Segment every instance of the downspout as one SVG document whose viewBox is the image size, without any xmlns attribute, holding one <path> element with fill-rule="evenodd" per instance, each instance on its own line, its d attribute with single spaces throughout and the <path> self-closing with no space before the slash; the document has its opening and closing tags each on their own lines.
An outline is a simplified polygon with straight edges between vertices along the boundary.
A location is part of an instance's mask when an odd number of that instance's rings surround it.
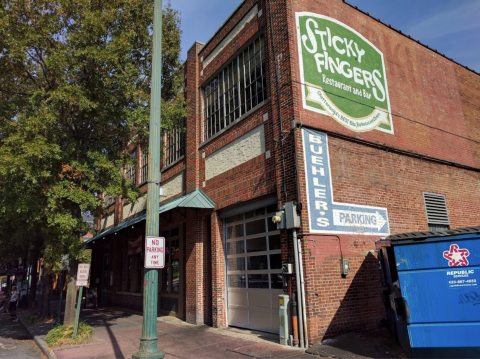
<svg viewBox="0 0 480 359">
<path fill-rule="evenodd" d="M 301 259 L 299 255 L 299 248 L 298 246 L 299 242 L 297 238 L 297 232 L 294 228 L 292 232 L 293 238 L 294 249 L 295 263 L 295 269 L 297 289 L 298 307 L 298 312 L 299 328 L 299 345 L 301 349 L 305 348 L 304 335 L 304 315 L 303 317 L 304 312 L 303 297 L 301 293 L 302 292 L 300 288 L 300 283 L 303 283 L 303 271 L 298 267 L 301 267 Z"/>
<path fill-rule="evenodd" d="M 293 231 L 294 238 L 298 243 L 298 257 L 300 272 L 300 284 L 301 298 L 302 304 L 301 302 L 302 311 L 301 313 L 303 317 L 303 327 L 305 343 L 305 349 L 307 349 L 309 345 L 308 338 L 307 322 L 306 315 L 306 311 L 305 290 L 303 270 L 302 252 L 301 239 L 297 237 L 296 228 Z"/>
<path fill-rule="evenodd" d="M 301 246 L 300 241 L 297 237 L 296 229 L 293 229 L 293 237 L 295 257 L 295 261 L 296 275 L 299 318 L 299 343 L 301 348 L 308 348 L 308 340 L 306 318 L 306 313 L 304 285 L 301 251 Z M 274 35 L 272 26 L 273 20 L 271 6 L 271 0 L 268 1 L 269 19 L 270 21 L 269 26 L 272 43 L 272 52 L 274 64 L 277 93 L 277 100 L 280 130 L 280 144 L 282 160 L 283 184 L 283 189 L 286 203 L 288 200 L 288 195 L 286 185 L 286 180 L 285 159 L 283 143 L 285 139 L 283 131 L 283 125 L 281 99 L 280 82 L 279 68 L 278 64 L 279 60 L 276 56 L 274 41 Z M 295 165 L 297 168 L 297 164 L 295 160 Z M 301 288 L 299 291 L 299 283 Z M 298 167 L 297 170 L 297 177 L 298 175 Z M 296 152 L 296 146 L 294 146 L 295 150 Z M 297 191 L 299 188 L 297 184 Z"/>
</svg>

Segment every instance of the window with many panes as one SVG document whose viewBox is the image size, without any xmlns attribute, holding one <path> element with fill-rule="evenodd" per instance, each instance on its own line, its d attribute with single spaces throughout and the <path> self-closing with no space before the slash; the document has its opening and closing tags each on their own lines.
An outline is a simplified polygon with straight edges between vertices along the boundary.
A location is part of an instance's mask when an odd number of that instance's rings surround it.
<svg viewBox="0 0 480 359">
<path fill-rule="evenodd" d="M 263 35 L 253 41 L 239 54 L 220 71 L 209 83 L 203 87 L 204 101 L 204 128 L 203 139 L 206 140 L 234 122 L 237 119 L 265 100 L 266 96 L 265 61 Z"/>
<path fill-rule="evenodd" d="M 283 279 L 281 271 L 282 262 L 281 253 L 280 231 L 276 227 L 271 218 L 275 214 L 276 205 L 265 208 L 261 208 L 229 217 L 225 219 L 225 233 L 227 266 L 227 288 L 283 289 Z"/>
<path fill-rule="evenodd" d="M 147 181 L 148 177 L 148 148 L 142 148 L 141 152 L 140 169 L 140 183 L 143 183 Z"/>
<path fill-rule="evenodd" d="M 185 120 L 183 120 L 183 126 L 177 128 L 165 133 L 163 137 L 164 142 L 164 146 L 163 167 L 167 166 L 173 163 L 185 155 L 185 133 L 184 128 Z"/>
<path fill-rule="evenodd" d="M 135 164 L 133 165 L 127 165 L 125 170 L 125 174 L 126 178 L 136 184 L 136 166 Z M 136 160 L 137 154 L 137 150 L 135 148 L 130 154 L 130 155 L 135 162 Z"/>
</svg>

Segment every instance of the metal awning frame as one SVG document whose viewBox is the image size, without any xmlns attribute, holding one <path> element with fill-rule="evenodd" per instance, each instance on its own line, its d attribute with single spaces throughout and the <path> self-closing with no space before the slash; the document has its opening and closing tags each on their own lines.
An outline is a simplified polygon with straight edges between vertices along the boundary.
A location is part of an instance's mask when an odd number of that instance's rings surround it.
<svg viewBox="0 0 480 359">
<path fill-rule="evenodd" d="M 214 202 L 210 200 L 204 192 L 197 188 L 197 189 L 191 191 L 182 196 L 170 200 L 159 206 L 159 214 L 179 207 L 203 209 L 213 209 L 215 206 Z M 138 223 L 146 219 L 146 213 L 144 213 L 128 219 L 120 223 L 116 226 L 111 227 L 84 241 L 87 244 L 91 242 L 122 230 Z"/>
</svg>

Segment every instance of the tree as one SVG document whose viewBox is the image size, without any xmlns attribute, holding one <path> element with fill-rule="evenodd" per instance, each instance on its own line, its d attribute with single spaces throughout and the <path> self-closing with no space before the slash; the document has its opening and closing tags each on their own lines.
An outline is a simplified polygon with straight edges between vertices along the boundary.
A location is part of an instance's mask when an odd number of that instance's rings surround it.
<svg viewBox="0 0 480 359">
<path fill-rule="evenodd" d="M 152 45 L 153 0 L 116 0 L 102 1 L 80 0 L 37 1 L 17 0 L 0 0 L 0 136 L 0 216 L 8 225 L 0 225 L 0 233 L 9 233 L 8 237 L 2 236 L 0 247 L 9 248 L 16 247 L 11 239 L 27 231 L 31 235 L 24 236 L 26 249 L 36 240 L 51 269 L 64 251 L 68 252 L 70 260 L 70 279 L 66 313 L 73 309 L 72 295 L 75 291 L 76 259 L 81 255 L 83 246 L 79 240 L 81 234 L 88 229 L 81 216 L 84 210 L 101 216 L 103 208 L 99 194 L 120 195 L 133 201 L 141 194 L 135 186 L 124 178 L 122 169 L 133 161 L 125 151 L 129 143 L 146 140 L 148 133 L 148 125 Z M 164 7 L 162 102 L 162 126 L 168 129 L 178 124 L 185 114 L 184 100 L 179 90 L 181 78 L 178 74 L 180 67 L 180 22 L 178 13 L 169 3 Z"/>
</svg>

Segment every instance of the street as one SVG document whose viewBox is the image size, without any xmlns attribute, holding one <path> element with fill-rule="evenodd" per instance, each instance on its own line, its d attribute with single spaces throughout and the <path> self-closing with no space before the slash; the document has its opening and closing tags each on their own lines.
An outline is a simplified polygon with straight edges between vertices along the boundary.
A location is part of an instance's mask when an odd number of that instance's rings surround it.
<svg viewBox="0 0 480 359">
<path fill-rule="evenodd" d="M 26 330 L 21 323 L 11 320 L 10 314 L 1 312 L 0 315 L 0 358 L 18 359 L 37 358 L 46 358 L 34 342 L 29 336 Z"/>
</svg>

